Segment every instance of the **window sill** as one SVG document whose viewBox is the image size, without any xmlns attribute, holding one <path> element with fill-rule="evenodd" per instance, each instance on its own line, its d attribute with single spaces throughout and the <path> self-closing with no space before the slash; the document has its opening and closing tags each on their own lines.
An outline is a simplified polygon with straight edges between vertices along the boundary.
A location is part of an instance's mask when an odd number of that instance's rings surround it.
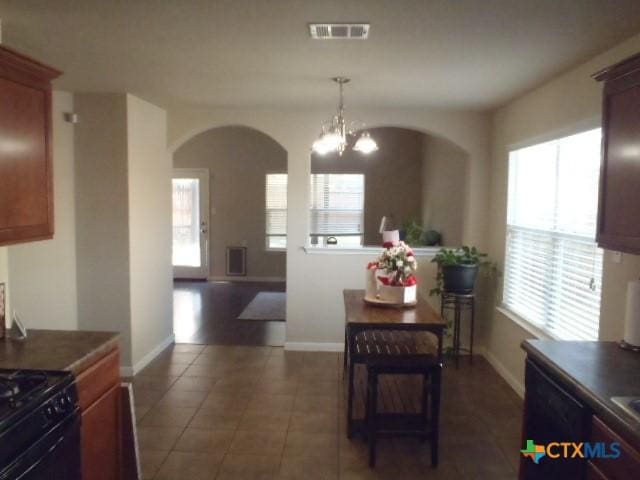
<svg viewBox="0 0 640 480">
<path fill-rule="evenodd" d="M 377 256 L 381 252 L 383 248 L 382 246 L 378 247 L 341 247 L 337 246 L 333 247 L 321 247 L 303 246 L 302 248 L 306 254 L 324 254 L 351 255 L 355 254 L 371 256 Z M 433 257 L 442 247 L 420 247 L 412 248 L 416 257 Z"/>
<path fill-rule="evenodd" d="M 275 252 L 286 253 L 287 249 L 285 248 L 270 248 L 268 247 L 264 249 L 267 252 Z"/>
<path fill-rule="evenodd" d="M 528 321 L 521 316 L 504 306 L 499 306 L 495 309 L 500 313 L 538 339 L 547 340 L 559 340 L 555 337 L 553 335 Z"/>
</svg>

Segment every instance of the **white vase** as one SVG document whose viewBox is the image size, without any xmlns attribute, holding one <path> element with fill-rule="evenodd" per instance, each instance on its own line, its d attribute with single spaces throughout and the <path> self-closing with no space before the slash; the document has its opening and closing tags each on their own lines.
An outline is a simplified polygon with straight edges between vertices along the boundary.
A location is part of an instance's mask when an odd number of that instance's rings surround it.
<svg viewBox="0 0 640 480">
<path fill-rule="evenodd" d="M 378 291 L 379 300 L 399 305 L 411 304 L 416 302 L 417 289 L 417 285 L 407 286 L 391 286 L 381 285 Z"/>
<path fill-rule="evenodd" d="M 371 298 L 376 298 L 378 293 L 378 289 L 376 275 L 377 269 L 367 269 L 366 274 L 366 286 L 365 293 L 366 297 Z"/>
</svg>

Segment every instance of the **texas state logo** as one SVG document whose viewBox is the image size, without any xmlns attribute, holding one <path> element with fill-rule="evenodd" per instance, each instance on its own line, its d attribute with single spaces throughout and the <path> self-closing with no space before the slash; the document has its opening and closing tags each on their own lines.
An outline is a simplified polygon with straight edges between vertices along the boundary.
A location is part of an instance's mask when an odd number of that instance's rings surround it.
<svg viewBox="0 0 640 480">
<path fill-rule="evenodd" d="M 535 444 L 533 440 L 528 439 L 527 444 L 525 449 L 521 450 L 522 455 L 526 458 L 528 457 L 532 459 L 534 463 L 538 464 L 541 458 L 546 455 L 546 450 L 544 445 L 539 445 Z"/>
</svg>

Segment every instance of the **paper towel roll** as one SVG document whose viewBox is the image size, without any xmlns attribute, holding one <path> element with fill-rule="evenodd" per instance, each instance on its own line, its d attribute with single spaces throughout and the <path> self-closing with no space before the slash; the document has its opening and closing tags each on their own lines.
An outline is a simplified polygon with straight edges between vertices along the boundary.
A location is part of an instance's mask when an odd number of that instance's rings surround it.
<svg viewBox="0 0 640 480">
<path fill-rule="evenodd" d="M 640 280 L 638 280 L 629 282 L 627 287 L 626 308 L 624 334 L 624 341 L 633 346 L 640 346 Z"/>
</svg>

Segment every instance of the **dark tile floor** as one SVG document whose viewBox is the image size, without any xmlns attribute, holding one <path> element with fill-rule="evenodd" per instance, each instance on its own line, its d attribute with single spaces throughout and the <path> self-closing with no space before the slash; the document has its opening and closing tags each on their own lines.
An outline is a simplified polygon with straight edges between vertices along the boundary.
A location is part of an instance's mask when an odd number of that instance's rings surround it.
<svg viewBox="0 0 640 480">
<path fill-rule="evenodd" d="M 238 316 L 257 294 L 262 291 L 285 291 L 285 282 L 262 282 L 258 283 L 244 282 L 205 282 L 175 281 L 174 286 L 174 332 L 179 343 L 234 345 L 260 345 L 283 346 L 285 336 L 285 322 L 236 320 Z"/>
<path fill-rule="evenodd" d="M 514 479 L 516 475 L 520 445 L 521 400 L 482 357 L 476 357 L 473 367 L 463 361 L 459 370 L 446 365 L 443 377 L 441 440 L 441 462 L 437 470 L 429 466 L 429 446 L 412 439 L 380 440 L 378 464 L 374 470 L 368 469 L 366 446 L 361 439 L 347 440 L 344 430 L 344 394 L 341 353 L 288 352 L 280 348 L 252 346 L 210 346 L 178 344 L 167 349 L 133 380 L 144 478 L 161 480 L 284 479 Z"/>
</svg>

